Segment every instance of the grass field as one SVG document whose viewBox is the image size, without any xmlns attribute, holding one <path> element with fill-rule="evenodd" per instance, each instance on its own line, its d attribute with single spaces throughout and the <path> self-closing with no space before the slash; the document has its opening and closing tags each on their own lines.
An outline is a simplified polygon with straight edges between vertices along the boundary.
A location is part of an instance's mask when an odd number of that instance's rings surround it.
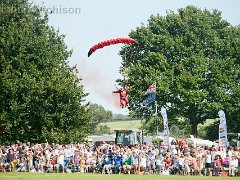
<svg viewBox="0 0 240 180">
<path fill-rule="evenodd" d="M 175 180 L 210 180 L 219 179 L 223 180 L 228 179 L 240 179 L 240 178 L 234 177 L 215 177 L 195 176 L 168 176 L 160 175 L 162 176 L 156 175 L 112 175 L 92 174 L 82 174 L 78 173 L 78 174 L 74 173 L 70 174 L 61 174 L 34 173 L 0 173 L 0 180 L 51 180 L 100 180 L 160 180 L 158 179 L 165 180 L 170 180 L 168 179 Z"/>
<path fill-rule="evenodd" d="M 123 128 L 122 129 L 128 128 L 129 129 L 139 129 L 141 126 L 141 120 L 117 120 L 119 121 L 115 121 L 104 123 L 100 123 L 100 125 L 106 125 L 111 128 L 111 130 Z M 208 126 L 217 120 L 215 119 L 207 119 L 205 123 L 204 124 L 200 124 L 199 123 L 198 128 Z"/>
<path fill-rule="evenodd" d="M 131 129 L 139 129 L 141 125 L 141 120 L 130 120 L 128 121 L 124 120 L 122 121 L 118 120 L 120 121 L 115 121 L 104 123 L 99 124 L 102 125 L 106 125 L 112 129 L 126 128 Z"/>
</svg>

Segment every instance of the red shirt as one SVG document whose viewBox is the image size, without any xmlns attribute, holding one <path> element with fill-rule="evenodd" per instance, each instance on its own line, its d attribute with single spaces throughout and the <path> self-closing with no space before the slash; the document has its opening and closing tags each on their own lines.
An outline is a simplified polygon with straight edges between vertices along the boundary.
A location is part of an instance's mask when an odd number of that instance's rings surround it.
<svg viewBox="0 0 240 180">
<path fill-rule="evenodd" d="M 221 169 L 222 167 L 221 160 L 217 159 L 216 161 L 215 159 L 215 166 Z"/>
</svg>

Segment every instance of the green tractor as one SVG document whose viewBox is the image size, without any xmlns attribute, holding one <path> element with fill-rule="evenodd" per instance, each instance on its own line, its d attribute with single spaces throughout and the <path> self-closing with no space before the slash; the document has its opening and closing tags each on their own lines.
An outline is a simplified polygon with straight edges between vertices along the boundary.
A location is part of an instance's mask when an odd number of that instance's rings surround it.
<svg viewBox="0 0 240 180">
<path fill-rule="evenodd" d="M 228 134 L 228 138 L 229 146 L 240 147 L 240 133 L 228 133 L 227 136 Z"/>
<path fill-rule="evenodd" d="M 115 130 L 116 136 L 115 140 L 115 144 L 123 146 L 132 146 L 137 144 L 141 144 L 141 131 L 137 130 L 121 129 L 119 130 Z"/>
</svg>

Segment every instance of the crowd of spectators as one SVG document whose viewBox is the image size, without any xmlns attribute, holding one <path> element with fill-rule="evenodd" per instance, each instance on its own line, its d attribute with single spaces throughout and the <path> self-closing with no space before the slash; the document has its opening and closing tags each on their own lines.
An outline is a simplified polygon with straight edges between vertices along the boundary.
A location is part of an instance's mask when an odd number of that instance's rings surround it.
<svg viewBox="0 0 240 180">
<path fill-rule="evenodd" d="M 171 174 L 188 175 L 217 176 L 237 176 L 240 165 L 240 148 L 228 147 L 226 151 L 217 146 L 209 147 L 198 147 L 194 148 L 186 145 L 180 148 L 178 145 L 171 145 L 170 147 L 162 146 L 157 147 L 144 145 L 136 145 L 131 147 L 125 146 L 119 146 L 112 144 L 102 143 L 99 147 L 91 144 L 65 144 L 67 145 L 43 143 L 41 144 L 19 143 L 8 146 L 0 145 L 0 172 L 33 172 L 64 173 L 79 172 L 83 173 L 120 174 L 156 174 L 173 175 Z"/>
</svg>

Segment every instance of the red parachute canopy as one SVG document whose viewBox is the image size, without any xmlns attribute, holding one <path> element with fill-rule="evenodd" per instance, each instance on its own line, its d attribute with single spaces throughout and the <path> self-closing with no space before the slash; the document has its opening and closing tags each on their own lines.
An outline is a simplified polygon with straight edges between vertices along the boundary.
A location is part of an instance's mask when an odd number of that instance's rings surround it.
<svg viewBox="0 0 240 180">
<path fill-rule="evenodd" d="M 94 52 L 98 49 L 103 48 L 103 47 L 115 44 L 121 43 L 134 44 L 135 42 L 135 40 L 131 38 L 115 38 L 117 39 L 112 39 L 105 41 L 99 43 L 91 47 L 88 53 L 88 57 Z"/>
</svg>

